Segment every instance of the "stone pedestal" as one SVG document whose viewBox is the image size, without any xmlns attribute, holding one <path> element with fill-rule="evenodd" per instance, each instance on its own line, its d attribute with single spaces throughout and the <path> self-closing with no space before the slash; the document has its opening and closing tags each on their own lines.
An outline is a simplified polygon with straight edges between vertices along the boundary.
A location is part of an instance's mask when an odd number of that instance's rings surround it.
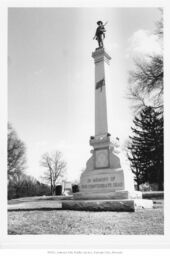
<svg viewBox="0 0 170 256">
<path fill-rule="evenodd" d="M 121 158 L 120 154 L 115 152 L 113 143 L 110 141 L 110 137 L 106 136 L 101 137 L 95 138 L 90 140 L 90 145 L 92 145 L 94 149 L 91 151 L 92 155 L 90 159 L 87 162 L 85 171 L 82 174 L 80 178 L 80 192 L 75 194 L 73 198 L 78 199 L 122 199 L 129 199 L 142 198 L 142 193 L 134 190 L 134 186 L 132 173 L 128 167 L 122 164 L 123 160 Z"/>
</svg>

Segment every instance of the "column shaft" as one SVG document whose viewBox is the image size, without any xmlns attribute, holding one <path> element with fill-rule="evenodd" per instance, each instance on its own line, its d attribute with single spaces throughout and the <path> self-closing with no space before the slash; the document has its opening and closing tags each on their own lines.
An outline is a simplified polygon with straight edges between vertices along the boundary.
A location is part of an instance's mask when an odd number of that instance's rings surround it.
<svg viewBox="0 0 170 256">
<path fill-rule="evenodd" d="M 105 51 L 103 48 L 100 48 L 91 54 L 94 59 L 95 65 L 95 136 L 96 136 L 109 133 L 108 132 L 107 113 L 106 88 L 106 74 L 105 69 L 107 64 L 108 65 L 111 58 Z"/>
</svg>

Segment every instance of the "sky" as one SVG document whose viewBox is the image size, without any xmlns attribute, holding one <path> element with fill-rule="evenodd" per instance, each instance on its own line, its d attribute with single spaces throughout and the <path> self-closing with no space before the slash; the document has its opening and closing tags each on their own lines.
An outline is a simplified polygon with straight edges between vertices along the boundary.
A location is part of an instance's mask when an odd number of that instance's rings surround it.
<svg viewBox="0 0 170 256">
<path fill-rule="evenodd" d="M 160 17 L 160 11 L 156 8 L 77 8 L 25 8 L 8 8 L 8 119 L 16 131 L 19 137 L 26 144 L 27 164 L 26 173 L 40 179 L 45 170 L 40 165 L 41 155 L 47 152 L 61 151 L 67 163 L 67 172 L 66 179 L 70 181 L 78 180 L 82 169 L 86 167 L 86 162 L 90 156 L 89 138 L 94 134 L 94 63 L 91 56 L 98 43 L 93 39 L 97 20 L 108 21 L 106 28 L 105 49 L 112 58 L 109 68 L 109 81 L 106 86 L 108 117 L 108 129 L 113 138 L 119 137 L 122 145 L 128 138 L 134 114 L 131 108 L 131 102 L 127 99 L 128 77 L 128 71 L 134 68 L 133 59 L 137 57 L 142 57 L 147 54 L 160 53 L 160 48 L 157 39 L 153 32 L 155 28 L 155 23 Z"/>
</svg>

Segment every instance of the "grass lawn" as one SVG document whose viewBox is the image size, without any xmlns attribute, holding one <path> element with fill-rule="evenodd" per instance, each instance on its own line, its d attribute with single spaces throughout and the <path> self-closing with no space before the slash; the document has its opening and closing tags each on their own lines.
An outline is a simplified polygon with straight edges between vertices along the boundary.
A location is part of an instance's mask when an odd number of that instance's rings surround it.
<svg viewBox="0 0 170 256">
<path fill-rule="evenodd" d="M 151 209 L 139 210 L 135 212 L 93 212 L 61 210 L 53 210 L 47 211 L 43 210 L 39 211 L 36 210 L 32 211 L 20 211 L 16 212 L 14 211 L 8 212 L 8 234 L 14 235 L 29 234 L 87 234 L 120 235 L 164 235 L 164 223 L 163 208 L 159 208 L 157 209 Z"/>
</svg>

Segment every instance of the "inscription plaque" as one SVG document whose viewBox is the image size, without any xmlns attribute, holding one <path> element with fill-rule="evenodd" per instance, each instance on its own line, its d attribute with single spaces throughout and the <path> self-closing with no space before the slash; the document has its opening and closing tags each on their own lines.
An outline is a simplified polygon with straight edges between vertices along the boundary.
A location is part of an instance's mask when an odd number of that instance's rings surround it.
<svg viewBox="0 0 170 256">
<path fill-rule="evenodd" d="M 91 177 L 84 177 L 83 182 L 81 185 L 81 190 L 92 191 L 97 191 L 95 190 L 102 191 L 103 189 L 106 190 L 110 191 L 123 190 L 124 188 L 124 183 L 122 175 L 114 174 L 103 174 L 98 176 L 96 175 L 95 175 Z"/>
</svg>

